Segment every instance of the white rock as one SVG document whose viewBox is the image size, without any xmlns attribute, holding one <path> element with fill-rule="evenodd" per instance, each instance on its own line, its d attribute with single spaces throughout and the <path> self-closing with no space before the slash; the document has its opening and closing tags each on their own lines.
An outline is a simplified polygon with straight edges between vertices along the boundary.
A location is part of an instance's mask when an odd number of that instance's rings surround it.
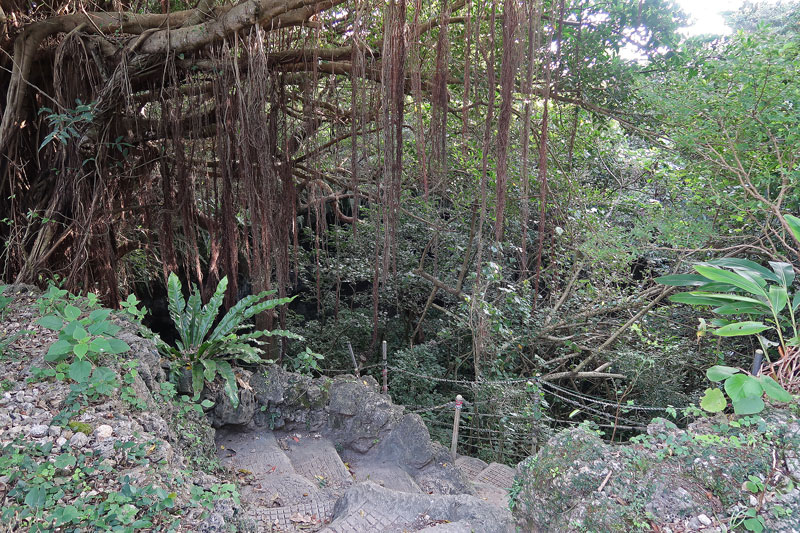
<svg viewBox="0 0 800 533">
<path fill-rule="evenodd" d="M 712 520 L 707 516 L 704 514 L 700 514 L 697 518 L 699 522 L 705 526 L 709 526 L 712 524 Z"/>
<path fill-rule="evenodd" d="M 109 438 L 113 435 L 113 428 L 108 425 L 104 424 L 99 426 L 95 429 L 94 434 L 99 442 L 105 440 Z"/>
<path fill-rule="evenodd" d="M 48 430 L 48 435 L 54 437 L 58 437 L 61 433 L 61 428 L 58 426 L 50 426 Z"/>
<path fill-rule="evenodd" d="M 81 448 L 85 446 L 88 442 L 88 436 L 80 432 L 76 432 L 70 440 L 70 446 L 74 448 Z"/>
<path fill-rule="evenodd" d="M 61 436 L 56 440 L 56 444 L 59 448 L 64 446 L 64 445 L 67 441 L 67 439 L 62 436 Z"/>
<path fill-rule="evenodd" d="M 40 425 L 34 425 L 29 427 L 28 431 L 28 435 L 33 438 L 40 438 L 45 437 L 48 433 L 48 425 L 38 424 Z"/>
</svg>

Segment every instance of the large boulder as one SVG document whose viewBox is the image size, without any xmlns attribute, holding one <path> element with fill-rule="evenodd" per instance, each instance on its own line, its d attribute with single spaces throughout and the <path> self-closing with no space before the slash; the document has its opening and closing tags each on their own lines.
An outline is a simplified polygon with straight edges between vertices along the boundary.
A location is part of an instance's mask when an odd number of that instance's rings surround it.
<svg viewBox="0 0 800 533">
<path fill-rule="evenodd" d="M 473 493 L 472 488 L 459 469 L 455 467 L 454 459 L 446 448 L 432 441 L 424 422 L 418 415 L 406 413 L 404 406 L 394 405 L 388 396 L 380 394 L 377 382 L 371 377 L 339 376 L 335 378 L 321 377 L 317 379 L 286 371 L 275 364 L 240 374 L 249 381 L 249 387 L 241 387 L 239 408 L 233 409 L 225 395 L 217 394 L 215 408 L 209 414 L 215 427 L 250 424 L 255 429 L 279 429 L 287 431 L 308 431 L 320 434 L 334 442 L 343 453 L 354 453 L 360 456 L 359 461 L 369 463 L 380 469 L 399 468 L 411 477 L 405 485 L 426 492 L 441 494 Z"/>
<path fill-rule="evenodd" d="M 553 436 L 536 456 L 530 457 L 518 465 L 512 503 L 519 526 L 525 531 L 627 531 L 641 527 L 658 528 L 662 531 L 720 531 L 746 519 L 748 512 L 754 511 L 769 531 L 800 532 L 796 516 L 800 509 L 797 471 L 790 468 L 800 446 L 800 428 L 796 417 L 787 411 L 772 410 L 760 417 L 748 417 L 733 424 L 724 416 L 700 420 L 683 430 L 663 419 L 654 421 L 647 434 L 626 445 L 609 445 L 592 428 L 582 427 L 564 431 Z M 744 483 L 755 480 L 763 486 L 759 491 Z"/>
</svg>

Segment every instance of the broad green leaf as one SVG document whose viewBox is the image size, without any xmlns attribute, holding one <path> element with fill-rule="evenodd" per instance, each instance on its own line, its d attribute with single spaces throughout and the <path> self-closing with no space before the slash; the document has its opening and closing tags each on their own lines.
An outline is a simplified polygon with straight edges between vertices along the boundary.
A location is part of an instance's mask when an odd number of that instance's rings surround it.
<svg viewBox="0 0 800 533">
<path fill-rule="evenodd" d="M 211 382 L 215 379 L 217 371 L 217 364 L 215 360 L 202 359 L 201 362 L 204 368 L 204 376 L 206 381 Z"/>
<path fill-rule="evenodd" d="M 117 388 L 118 384 L 117 377 L 113 370 L 107 367 L 96 367 L 90 379 L 90 383 L 92 386 L 98 393 L 107 395 L 112 393 Z"/>
<path fill-rule="evenodd" d="M 71 379 L 78 383 L 83 383 L 87 382 L 92 370 L 92 366 L 91 362 L 83 360 L 71 362 L 68 375 Z"/>
<path fill-rule="evenodd" d="M 794 215 L 785 214 L 783 216 L 793 235 L 796 240 L 800 242 L 800 218 L 793 216 Z"/>
<path fill-rule="evenodd" d="M 779 277 L 773 272 L 757 263 L 750 260 L 739 258 L 721 258 L 706 262 L 705 264 L 714 266 L 725 267 L 749 272 L 754 275 L 758 276 L 765 280 L 780 282 Z"/>
<path fill-rule="evenodd" d="M 46 500 L 47 492 L 45 488 L 40 486 L 33 486 L 28 492 L 25 497 L 24 502 L 27 506 L 33 509 L 38 509 L 44 507 Z"/>
<path fill-rule="evenodd" d="M 755 533 L 762 533 L 764 529 L 764 525 L 759 518 L 748 518 L 744 520 L 743 524 L 746 530 Z"/>
<path fill-rule="evenodd" d="M 80 359 L 84 358 L 88 352 L 88 348 L 89 348 L 88 344 L 84 344 L 80 343 L 82 344 L 77 344 L 73 345 L 73 349 L 72 350 L 76 357 Z"/>
<path fill-rule="evenodd" d="M 715 365 L 706 370 L 706 374 L 708 379 L 713 382 L 717 382 L 722 381 L 740 372 L 740 370 L 736 368 L 725 366 L 719 365 Z"/>
<path fill-rule="evenodd" d="M 701 286 L 711 281 L 707 278 L 698 274 L 679 274 L 675 275 L 668 275 L 655 278 L 654 281 L 661 284 L 671 286 Z"/>
<path fill-rule="evenodd" d="M 294 300 L 296 296 L 288 297 L 267 300 L 254 305 L 246 310 L 244 314 L 245 319 L 248 319 L 253 316 L 264 311 L 272 309 L 289 303 Z"/>
<path fill-rule="evenodd" d="M 119 354 L 124 353 L 130 350 L 130 346 L 125 342 L 119 339 L 112 338 L 108 339 L 109 347 L 108 352 L 112 354 Z"/>
<path fill-rule="evenodd" d="M 736 401 L 731 401 L 734 408 L 734 412 L 739 415 L 746 415 L 755 414 L 763 411 L 765 405 L 763 401 L 760 397 L 749 397 Z"/>
<path fill-rule="evenodd" d="M 94 323 L 105 321 L 111 313 L 111 309 L 98 309 L 91 312 L 89 316 L 90 321 Z"/>
<path fill-rule="evenodd" d="M 73 505 L 67 505 L 56 510 L 58 514 L 56 517 L 55 526 L 62 526 L 71 522 L 75 521 L 80 516 L 77 508 Z"/>
<path fill-rule="evenodd" d="M 787 403 L 793 401 L 792 395 L 789 393 L 779 384 L 775 380 L 769 376 L 763 375 L 759 377 L 760 384 L 767 396 L 777 401 Z"/>
<path fill-rule="evenodd" d="M 77 325 L 72 332 L 71 335 L 75 340 L 79 341 L 87 337 L 89 335 L 86 331 L 82 326 L 78 325 Z"/>
<path fill-rule="evenodd" d="M 72 305 L 67 305 L 64 310 L 64 315 L 69 321 L 73 321 L 77 320 L 81 313 L 80 309 Z"/>
<path fill-rule="evenodd" d="M 238 388 L 235 375 L 230 365 L 227 361 L 218 361 L 218 368 L 220 373 L 224 379 L 224 389 L 230 400 L 233 407 L 237 408 L 239 404 L 238 392 Z"/>
<path fill-rule="evenodd" d="M 188 340 L 190 344 L 194 346 L 198 345 L 202 342 L 203 338 L 199 336 L 198 327 L 201 317 L 202 303 L 200 293 L 196 286 L 192 285 L 192 291 L 186 305 L 186 311 L 183 316 L 184 340 Z"/>
<path fill-rule="evenodd" d="M 682 293 L 701 297 L 716 301 L 716 304 L 724 303 L 741 302 L 751 303 L 755 305 L 761 305 L 765 307 L 765 309 L 769 309 L 768 304 L 764 301 L 750 297 L 737 294 L 729 293 L 725 294 L 700 291 L 692 291 L 688 293 Z"/>
<path fill-rule="evenodd" d="M 731 284 L 751 294 L 767 297 L 762 287 L 757 283 L 737 273 L 727 271 L 723 269 L 710 266 L 694 265 L 695 270 L 702 275 L 712 280 Z"/>
<path fill-rule="evenodd" d="M 769 261 L 769 263 L 776 275 L 780 280 L 781 285 L 787 288 L 790 288 L 795 278 L 795 274 L 793 266 L 789 263 Z"/>
<path fill-rule="evenodd" d="M 63 469 L 68 468 L 74 466 L 77 462 L 76 458 L 74 455 L 67 453 L 63 453 L 58 456 L 54 462 L 54 466 L 59 469 Z"/>
<path fill-rule="evenodd" d="M 183 297 L 181 284 L 179 279 L 175 273 L 170 273 L 167 284 L 168 296 L 168 307 L 170 315 L 176 327 L 179 328 L 182 323 L 182 315 L 186 305 Z"/>
<path fill-rule="evenodd" d="M 744 374 L 736 374 L 725 380 L 724 390 L 734 403 L 747 398 L 760 398 L 763 393 L 763 389 L 758 378 Z"/>
<path fill-rule="evenodd" d="M 760 322 L 743 321 L 745 322 L 739 322 L 727 325 L 714 331 L 714 334 L 720 336 L 738 336 L 751 335 L 762 332 L 771 328 Z"/>
<path fill-rule="evenodd" d="M 788 295 L 785 287 L 771 286 L 768 293 L 768 299 L 774 313 L 777 314 L 783 310 L 788 301 Z"/>
<path fill-rule="evenodd" d="M 714 282 L 710 282 L 698 288 L 698 290 L 705 292 L 725 293 L 725 294 L 737 292 L 738 288 L 733 285 L 728 283 Z"/>
<path fill-rule="evenodd" d="M 90 350 L 96 353 L 101 353 L 103 352 L 108 353 L 112 352 L 111 345 L 108 339 L 102 337 L 98 337 L 91 340 L 89 346 Z"/>
<path fill-rule="evenodd" d="M 203 390 L 204 382 L 203 368 L 201 364 L 195 363 L 192 367 L 191 371 L 192 371 L 193 400 L 197 400 L 200 396 Z"/>
<path fill-rule="evenodd" d="M 668 297 L 668 300 L 677 303 L 682 303 L 692 305 L 708 305 L 710 306 L 719 305 L 720 301 L 716 299 L 694 294 L 689 292 L 685 292 L 672 295 Z"/>
<path fill-rule="evenodd" d="M 54 361 L 58 361 L 64 358 L 65 355 L 72 352 L 72 343 L 69 342 L 63 339 L 60 339 L 53 343 L 50 347 L 45 357 L 45 360 L 53 362 Z"/>
<path fill-rule="evenodd" d="M 794 294 L 792 301 L 792 308 L 793 312 L 797 312 L 798 306 L 800 306 L 800 291 L 799 291 Z"/>
<path fill-rule="evenodd" d="M 46 328 L 51 330 L 58 331 L 63 327 L 63 321 L 58 317 L 54 315 L 48 315 L 37 319 L 36 323 Z"/>
<path fill-rule="evenodd" d="M 701 400 L 700 406 L 703 410 L 714 413 L 723 411 L 727 405 L 727 403 L 721 391 L 715 388 L 707 388 Z"/>
<path fill-rule="evenodd" d="M 762 304 L 755 304 L 747 302 L 738 302 L 734 303 L 726 304 L 717 308 L 713 309 L 714 313 L 724 315 L 755 314 L 753 315 L 764 315 L 768 313 L 768 309 Z"/>
<path fill-rule="evenodd" d="M 225 275 L 219 282 L 215 292 L 203 308 L 203 316 L 198 328 L 200 341 L 204 340 L 209 332 L 213 323 L 216 318 L 223 303 L 228 284 L 228 279 Z"/>
</svg>

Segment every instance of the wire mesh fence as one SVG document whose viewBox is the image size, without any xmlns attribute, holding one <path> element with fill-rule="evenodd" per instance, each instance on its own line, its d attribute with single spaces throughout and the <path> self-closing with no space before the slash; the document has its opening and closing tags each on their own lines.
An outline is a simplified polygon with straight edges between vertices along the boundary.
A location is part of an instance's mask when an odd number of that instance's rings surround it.
<svg viewBox="0 0 800 533">
<path fill-rule="evenodd" d="M 384 346 L 382 362 L 360 367 L 354 359 L 354 368 L 341 370 L 335 373 L 348 373 L 375 378 L 385 394 L 387 380 L 403 392 L 403 396 L 418 399 L 419 404 L 404 404 L 408 412 L 419 414 L 426 423 L 433 438 L 456 450 L 460 454 L 476 456 L 484 460 L 513 464 L 535 453 L 551 434 L 560 429 L 590 422 L 612 440 L 623 433 L 630 434 L 645 431 L 650 418 L 679 409 L 671 406 L 651 406 L 611 401 L 561 386 L 537 377 L 526 377 L 475 381 L 427 374 L 419 370 L 389 365 Z"/>
<path fill-rule="evenodd" d="M 609 436 L 623 432 L 640 432 L 646 430 L 646 424 L 653 417 L 671 410 L 671 407 L 646 406 L 612 402 L 563 387 L 535 377 L 477 381 L 432 376 L 402 368 L 388 366 L 389 375 L 403 375 L 407 378 L 443 385 L 455 400 L 450 401 L 406 406 L 409 411 L 420 415 L 426 422 L 434 438 L 447 445 L 451 444 L 456 393 L 464 397 L 457 437 L 457 453 L 477 456 L 485 460 L 513 464 L 535 453 L 548 437 L 557 429 L 575 426 L 589 420 Z M 571 409 L 576 418 L 552 416 L 553 412 L 563 412 L 565 408 Z"/>
</svg>

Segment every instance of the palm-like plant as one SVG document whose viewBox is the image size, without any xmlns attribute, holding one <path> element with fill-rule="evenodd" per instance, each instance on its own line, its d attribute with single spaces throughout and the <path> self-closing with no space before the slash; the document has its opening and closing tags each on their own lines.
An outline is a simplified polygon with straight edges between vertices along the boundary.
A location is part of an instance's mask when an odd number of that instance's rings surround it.
<svg viewBox="0 0 800 533">
<path fill-rule="evenodd" d="M 257 363 L 262 362 L 261 338 L 275 336 L 302 339 L 299 335 L 283 330 L 259 330 L 247 333 L 238 333 L 249 326 L 249 319 L 257 314 L 291 302 L 293 298 L 265 299 L 275 291 L 266 291 L 245 297 L 228 310 L 213 329 L 212 328 L 222 305 L 228 282 L 227 277 L 221 279 L 213 295 L 206 305 L 202 305 L 200 294 L 194 283 L 188 300 L 183 298 L 181 281 L 172 272 L 168 279 L 168 302 L 169 312 L 178 332 L 179 337 L 175 348 L 162 342 L 160 349 L 191 369 L 194 400 L 198 399 L 205 382 L 213 382 L 217 375 L 223 378 L 224 388 L 233 406 L 239 406 L 238 389 L 236 377 L 231 366 L 231 362 Z"/>
</svg>

